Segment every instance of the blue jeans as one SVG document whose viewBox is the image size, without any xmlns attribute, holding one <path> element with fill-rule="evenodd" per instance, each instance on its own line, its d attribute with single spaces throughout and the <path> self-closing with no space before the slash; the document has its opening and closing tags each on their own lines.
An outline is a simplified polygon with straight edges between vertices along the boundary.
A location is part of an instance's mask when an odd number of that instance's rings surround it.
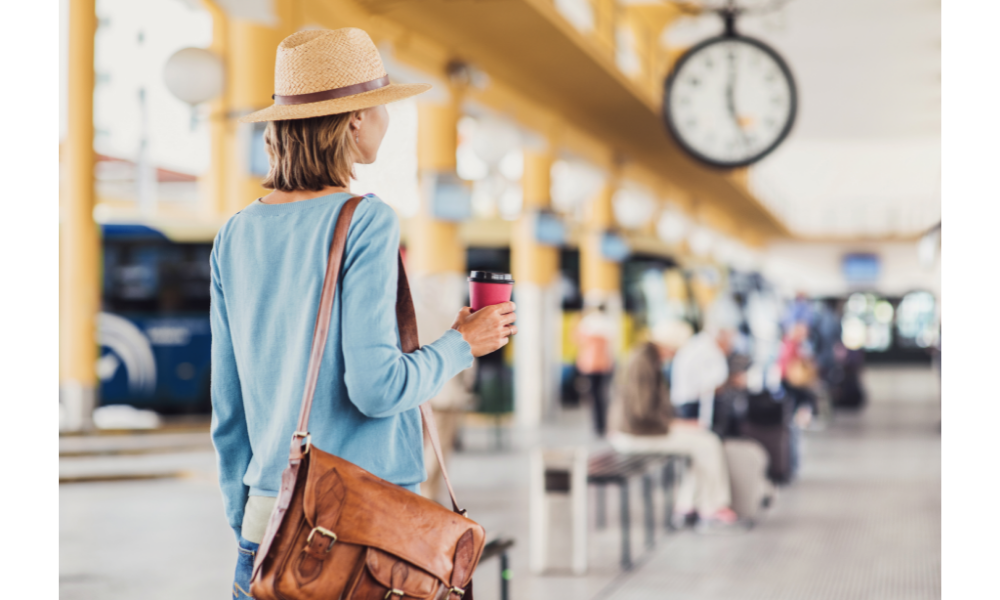
<svg viewBox="0 0 1000 600">
<path fill-rule="evenodd" d="M 250 584 L 255 558 L 259 545 L 244 539 L 240 536 L 238 542 L 238 555 L 232 592 L 234 600 L 239 600 L 245 598 L 250 598 Z"/>
</svg>

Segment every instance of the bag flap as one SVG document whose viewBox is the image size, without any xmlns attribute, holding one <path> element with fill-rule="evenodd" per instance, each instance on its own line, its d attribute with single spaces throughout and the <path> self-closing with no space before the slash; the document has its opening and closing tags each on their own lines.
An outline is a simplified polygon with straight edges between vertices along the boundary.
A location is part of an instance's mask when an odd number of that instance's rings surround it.
<svg viewBox="0 0 1000 600">
<path fill-rule="evenodd" d="M 376 548 L 418 567 L 444 582 L 453 582 L 453 575 L 469 580 L 485 546 L 485 531 L 481 525 L 415 493 L 381 479 L 347 461 L 312 447 L 304 498 L 305 516 L 310 525 L 322 527 L 335 533 L 339 541 Z M 454 564 L 457 555 L 461 564 Z"/>
<path fill-rule="evenodd" d="M 399 590 L 404 592 L 406 597 L 427 598 L 434 594 L 442 583 L 437 578 L 397 557 L 374 548 L 368 548 L 366 560 L 366 565 L 371 576 L 383 586 L 391 590 Z"/>
</svg>

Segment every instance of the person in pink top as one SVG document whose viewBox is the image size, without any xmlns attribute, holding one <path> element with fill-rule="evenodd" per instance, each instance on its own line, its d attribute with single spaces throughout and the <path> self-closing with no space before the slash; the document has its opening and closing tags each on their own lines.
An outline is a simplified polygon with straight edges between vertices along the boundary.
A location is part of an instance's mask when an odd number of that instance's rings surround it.
<svg viewBox="0 0 1000 600">
<path fill-rule="evenodd" d="M 602 438 L 606 432 L 606 417 L 608 405 L 607 391 L 614 368 L 614 360 L 612 351 L 614 335 L 614 325 L 607 313 L 605 304 L 598 304 L 582 318 L 576 330 L 576 338 L 578 349 L 576 364 L 578 371 L 589 383 L 595 431 Z"/>
<path fill-rule="evenodd" d="M 783 340 L 778 359 L 778 363 L 783 380 L 786 376 L 790 365 L 797 360 L 801 360 L 801 346 L 806 341 L 808 334 L 808 326 L 802 322 L 795 322 L 790 327 Z"/>
</svg>

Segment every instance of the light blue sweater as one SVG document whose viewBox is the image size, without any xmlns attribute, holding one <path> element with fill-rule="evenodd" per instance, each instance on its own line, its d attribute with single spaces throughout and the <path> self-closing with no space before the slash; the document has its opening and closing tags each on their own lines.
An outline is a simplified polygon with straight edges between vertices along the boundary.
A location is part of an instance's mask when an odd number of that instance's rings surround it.
<svg viewBox="0 0 1000 600">
<path fill-rule="evenodd" d="M 217 235 L 211 257 L 212 405 L 211 435 L 216 448 L 226 515 L 238 535 L 248 495 L 277 496 L 301 404 L 310 347 L 335 220 L 350 194 L 342 193 L 293 203 L 272 205 L 255 202 L 231 218 Z M 438 393 L 444 382 L 472 364 L 471 348 L 458 332 L 451 329 L 439 339 L 411 354 L 401 353 L 395 314 L 399 225 L 394 210 L 374 196 L 365 196 L 353 216 L 309 426 L 314 446 L 350 461 L 384 479 L 402 486 L 412 486 L 427 478 L 423 462 L 421 419 L 417 406 Z"/>
</svg>

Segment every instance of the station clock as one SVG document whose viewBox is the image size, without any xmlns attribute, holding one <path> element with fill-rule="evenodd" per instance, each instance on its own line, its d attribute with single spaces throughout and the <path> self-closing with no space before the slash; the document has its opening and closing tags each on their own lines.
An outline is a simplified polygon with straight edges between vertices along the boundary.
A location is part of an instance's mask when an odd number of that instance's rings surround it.
<svg viewBox="0 0 1000 600">
<path fill-rule="evenodd" d="M 728 20 L 725 34 L 708 39 L 696 45 L 682 55 L 664 82 L 663 116 L 668 129 L 682 149 L 699 161 L 714 167 L 731 168 L 745 166 L 758 161 L 776 148 L 790 132 L 795 120 L 797 109 L 796 87 L 790 69 L 778 53 L 759 40 L 737 34 Z"/>
</svg>

